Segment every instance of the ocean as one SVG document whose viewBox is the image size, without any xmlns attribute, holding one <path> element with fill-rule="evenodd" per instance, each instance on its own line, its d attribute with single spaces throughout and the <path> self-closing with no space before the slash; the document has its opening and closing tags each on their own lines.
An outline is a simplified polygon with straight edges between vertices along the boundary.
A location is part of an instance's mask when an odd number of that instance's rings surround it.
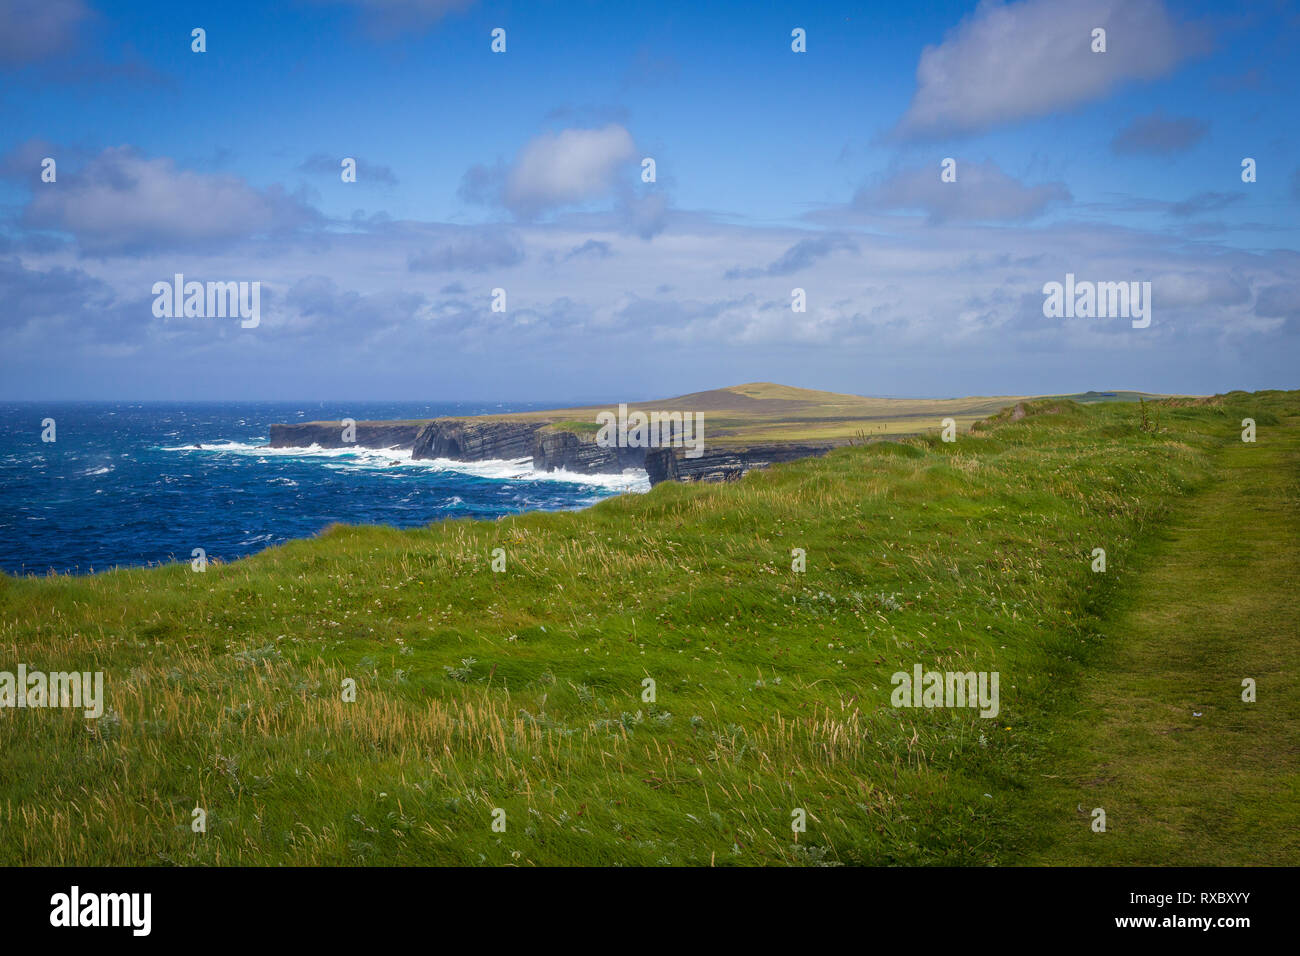
<svg viewBox="0 0 1300 956">
<path fill-rule="evenodd" d="M 460 463 L 444 460 L 412 461 L 409 451 L 373 449 L 270 449 L 267 445 L 270 424 L 278 422 L 428 418 L 544 409 L 557 404 L 370 403 L 102 403 L 32 402 L 0 404 L 0 569 L 11 574 L 84 573 L 189 559 L 193 548 L 204 547 L 209 559 L 232 560 L 296 538 L 311 536 L 333 522 L 414 527 L 449 517 L 493 518 L 533 510 L 579 510 L 611 495 L 649 490 L 644 470 L 609 476 L 534 472 L 530 460 Z M 54 443 L 41 441 L 45 419 L 54 419 Z"/>
</svg>

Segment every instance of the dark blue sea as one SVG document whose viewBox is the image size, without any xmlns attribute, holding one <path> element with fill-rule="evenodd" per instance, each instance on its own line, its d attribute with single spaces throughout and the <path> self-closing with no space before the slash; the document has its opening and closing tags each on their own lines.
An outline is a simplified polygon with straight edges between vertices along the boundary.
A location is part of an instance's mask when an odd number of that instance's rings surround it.
<svg viewBox="0 0 1300 956">
<path fill-rule="evenodd" d="M 530 460 L 467 463 L 411 460 L 409 451 L 373 449 L 269 449 L 269 424 L 350 418 L 357 420 L 426 418 L 542 409 L 556 404 L 344 403 L 0 403 L 0 569 L 10 574 L 87 573 L 122 566 L 189 560 L 194 547 L 226 562 L 295 538 L 310 536 L 334 522 L 419 526 L 448 517 L 494 518 L 525 511 L 579 509 L 614 494 L 647 490 L 645 472 L 593 476 L 533 472 Z M 55 419 L 55 442 L 42 442 L 43 419 Z"/>
</svg>

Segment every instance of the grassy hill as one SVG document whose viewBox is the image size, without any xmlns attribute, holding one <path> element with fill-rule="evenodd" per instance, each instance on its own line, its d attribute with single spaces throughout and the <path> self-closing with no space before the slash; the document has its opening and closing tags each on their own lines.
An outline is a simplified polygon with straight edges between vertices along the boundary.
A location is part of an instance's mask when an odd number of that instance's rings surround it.
<svg viewBox="0 0 1300 956">
<path fill-rule="evenodd" d="M 938 433 L 942 419 L 952 416 L 960 431 L 966 431 L 972 423 L 1017 403 L 1042 398 L 1070 399 L 1083 403 L 1099 401 L 1132 401 L 1162 397 L 1140 392 L 1090 392 L 1085 394 L 1054 396 L 979 396 L 950 399 L 904 399 L 874 398 L 767 383 L 751 383 L 654 400 L 627 402 L 628 410 L 700 412 L 704 414 L 707 441 L 725 446 L 772 442 L 849 442 L 872 438 Z M 547 423 L 558 429 L 594 434 L 598 429 L 596 414 L 618 407 L 616 403 L 471 417 L 467 420 L 533 421 Z"/>
<path fill-rule="evenodd" d="M 32 864 L 982 864 L 1111 860 L 1076 808 L 1094 806 L 1097 758 L 1144 770 L 1108 799 L 1125 839 L 1141 839 L 1135 817 L 1161 829 L 1172 858 L 1300 864 L 1288 827 L 1297 814 L 1295 776 L 1238 774 L 1222 755 L 1245 742 L 1292 768 L 1298 696 L 1264 678 L 1297 671 L 1296 620 L 1284 604 L 1269 624 L 1266 660 L 1253 639 L 1249 574 L 1232 579 L 1237 612 L 1215 620 L 1226 664 L 1198 671 L 1204 694 L 1179 686 L 1181 624 L 1131 618 L 1149 585 L 1176 602 L 1208 579 L 1160 580 L 1169 529 L 1205 513 L 1271 551 L 1270 579 L 1295 580 L 1296 556 L 1258 528 L 1296 528 L 1296 509 L 1252 510 L 1223 492 L 1249 464 L 1251 500 L 1296 498 L 1300 392 L 1148 402 L 1148 418 L 1131 402 L 1031 401 L 1018 421 L 1005 414 L 949 445 L 931 436 L 848 447 L 721 485 L 666 484 L 576 513 L 529 514 L 494 522 L 446 521 L 416 531 L 347 526 L 197 574 L 186 565 L 42 579 L 0 578 L 0 668 L 104 670 L 108 711 L 98 722 L 64 710 L 0 710 L 0 862 Z M 1227 719 L 1198 725 L 1202 750 L 1183 752 L 1172 784 L 1154 735 L 1128 756 L 1113 747 L 1150 715 L 1095 682 L 1138 670 L 1137 690 L 1159 706 L 1204 700 Z M 1000 673 L 1000 713 L 992 721 L 965 709 L 894 708 L 890 675 L 914 668 Z M 1210 840 L 1179 833 L 1198 787 L 1215 794 L 1214 805 L 1239 804 L 1249 827 L 1225 827 Z M 734 412 L 798 400 L 774 386 L 740 386 Z M 1242 676 L 1261 674 L 1259 705 L 1232 705 Z M 840 423 L 840 398 L 823 394 L 809 403 Z M 1242 445 L 1240 421 L 1257 420 L 1259 443 Z M 194 807 L 207 811 L 207 833 L 191 831 Z M 1090 570 L 1095 547 L 1107 550 L 1106 572 Z M 793 548 L 806 551 L 806 572 L 792 571 Z M 356 702 L 340 699 L 344 680 L 356 681 Z M 790 830 L 795 810 L 807 813 L 806 832 Z M 496 548 L 505 549 L 506 571 L 490 570 Z"/>
<path fill-rule="evenodd" d="M 1048 397 L 1088 402 L 1159 397 L 1146 393 L 1124 392 L 1061 396 L 979 396 L 950 399 L 904 399 L 874 398 L 767 383 L 750 383 L 651 401 L 626 403 L 630 409 L 699 411 L 705 414 L 705 431 L 709 442 L 725 446 L 772 442 L 847 442 L 871 438 L 938 433 L 942 419 L 952 417 L 960 431 L 966 431 L 972 423 L 1019 402 Z M 487 417 L 517 420 L 547 420 L 574 431 L 596 431 L 595 414 L 610 408 L 608 404 Z"/>
</svg>

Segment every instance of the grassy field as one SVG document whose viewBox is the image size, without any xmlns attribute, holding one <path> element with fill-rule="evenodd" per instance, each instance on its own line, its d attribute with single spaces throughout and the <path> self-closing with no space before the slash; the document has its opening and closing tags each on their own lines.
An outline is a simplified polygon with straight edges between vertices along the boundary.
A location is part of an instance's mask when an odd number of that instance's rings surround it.
<svg viewBox="0 0 1300 956">
<path fill-rule="evenodd" d="M 104 670 L 108 712 L 96 722 L 65 710 L 0 710 L 0 862 L 34 864 L 966 864 L 1137 861 L 1300 863 L 1295 840 L 1274 835 L 1296 813 L 1295 738 L 1296 611 L 1294 539 L 1300 394 L 1275 392 L 1148 404 L 1149 426 L 1133 403 L 1036 402 L 948 445 L 931 436 L 848 447 L 721 485 L 665 484 L 576 513 L 532 514 L 491 522 L 446 521 L 417 531 L 345 527 L 198 574 L 185 565 L 74 578 L 0 579 L 0 668 Z M 966 709 L 891 707 L 891 674 L 924 668 L 1000 673 L 1000 714 L 993 720 Z M 1242 676 L 1258 676 L 1260 700 L 1251 710 L 1236 702 Z M 1086 810 L 1107 807 L 1111 831 L 1092 834 Z M 1240 420 L 1257 420 L 1259 443 L 1242 445 Z M 1105 573 L 1090 570 L 1095 547 L 1108 553 Z M 191 830 L 193 808 L 206 810 L 206 833 Z M 806 550 L 806 572 L 792 571 L 793 548 Z M 806 832 L 791 832 L 793 811 L 806 812 Z M 344 680 L 356 681 L 356 702 L 340 699 Z M 490 569 L 495 548 L 505 549 L 506 571 Z"/>
</svg>

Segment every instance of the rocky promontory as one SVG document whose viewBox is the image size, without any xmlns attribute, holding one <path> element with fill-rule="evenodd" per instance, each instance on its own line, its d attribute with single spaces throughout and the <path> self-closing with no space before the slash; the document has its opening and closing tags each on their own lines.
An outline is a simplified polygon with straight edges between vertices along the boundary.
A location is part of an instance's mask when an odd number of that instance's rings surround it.
<svg viewBox="0 0 1300 956">
<path fill-rule="evenodd" d="M 351 445 L 358 447 L 410 449 L 415 460 L 442 459 L 468 461 L 532 459 L 538 471 L 565 470 L 583 474 L 620 473 L 625 469 L 644 467 L 646 449 L 601 447 L 592 436 L 554 428 L 546 421 L 514 422 L 510 421 L 446 418 L 414 423 L 356 422 L 354 442 L 344 442 L 344 430 L 341 422 L 320 422 L 270 425 L 270 445 L 277 448 L 300 447 L 342 448 Z"/>
<path fill-rule="evenodd" d="M 270 424 L 270 447 L 281 448 L 318 446 L 322 448 L 343 448 L 350 444 L 368 448 L 411 448 L 425 423 L 421 422 L 357 422 L 355 426 L 355 442 L 344 442 L 344 428 L 342 422 L 315 422 L 296 424 Z"/>
<path fill-rule="evenodd" d="M 612 406 L 589 406 L 503 414 L 400 421 L 356 422 L 353 444 L 362 447 L 410 449 L 413 458 L 470 461 L 531 459 L 537 471 L 563 470 L 580 474 L 616 474 L 630 468 L 645 468 L 652 485 L 665 481 L 730 481 L 770 464 L 823 454 L 841 445 L 936 431 L 951 417 L 961 427 L 1022 401 L 1024 397 L 977 397 L 965 399 L 885 399 L 803 389 L 769 383 L 751 383 L 650 402 L 620 403 L 618 441 L 597 443 L 596 432 L 615 416 Z M 271 425 L 270 444 L 274 447 L 347 447 L 341 421 Z M 633 415 L 663 424 L 653 447 L 629 447 L 627 424 Z"/>
<path fill-rule="evenodd" d="M 808 456 L 825 454 L 835 444 L 767 444 L 743 447 L 707 447 L 699 457 L 687 457 L 683 448 L 652 448 L 604 447 L 597 444 L 594 437 L 560 429 L 545 421 L 514 421 L 446 418 L 420 422 L 356 422 L 354 443 L 344 442 L 344 427 L 339 421 L 270 425 L 270 445 L 277 448 L 318 446 L 324 448 L 361 447 L 411 449 L 413 460 L 444 459 L 468 461 L 533 459 L 534 467 L 541 471 L 563 470 L 581 474 L 616 474 L 630 468 L 645 468 L 652 485 L 664 481 L 725 481 L 737 479 L 749 470 Z"/>
</svg>

